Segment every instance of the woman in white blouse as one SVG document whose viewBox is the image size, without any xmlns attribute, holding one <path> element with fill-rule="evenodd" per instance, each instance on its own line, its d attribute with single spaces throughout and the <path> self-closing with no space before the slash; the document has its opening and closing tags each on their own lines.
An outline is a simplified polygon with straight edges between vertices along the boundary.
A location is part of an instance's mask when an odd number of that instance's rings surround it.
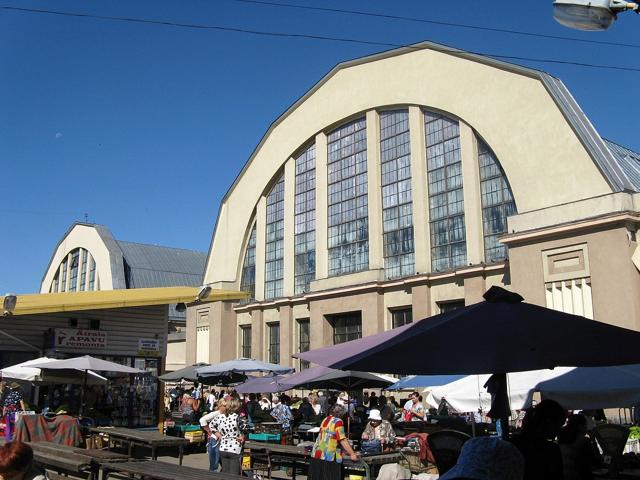
<svg viewBox="0 0 640 480">
<path fill-rule="evenodd" d="M 238 412 L 241 406 L 240 401 L 235 399 L 224 399 L 218 401 L 218 410 L 220 413 L 213 418 L 209 426 L 212 433 L 216 436 L 219 441 L 220 458 L 222 467 L 221 471 L 225 473 L 241 474 L 241 457 L 244 441 L 244 435 L 247 429 L 247 423 L 246 418 L 239 415 Z"/>
</svg>

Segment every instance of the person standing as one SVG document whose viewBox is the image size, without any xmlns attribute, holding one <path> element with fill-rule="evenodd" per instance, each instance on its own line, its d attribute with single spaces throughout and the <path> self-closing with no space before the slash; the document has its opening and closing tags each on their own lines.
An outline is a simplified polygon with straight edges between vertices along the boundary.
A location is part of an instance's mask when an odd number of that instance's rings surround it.
<svg viewBox="0 0 640 480">
<path fill-rule="evenodd" d="M 222 467 L 221 472 L 241 475 L 241 456 L 243 448 L 247 426 L 246 418 L 238 414 L 241 406 L 239 399 L 224 399 L 218 401 L 218 409 L 220 413 L 214 417 L 210 424 L 211 431 L 220 442 L 220 456 Z"/>
<path fill-rule="evenodd" d="M 345 406 L 336 404 L 331 408 L 329 415 L 322 421 L 317 439 L 312 450 L 309 469 L 309 478 L 312 480 L 342 480 L 343 476 L 342 466 L 343 456 L 343 452 L 347 454 L 353 462 L 358 461 L 358 456 L 353 450 L 345 434 L 344 424 L 343 419 L 347 413 Z"/>
<path fill-rule="evenodd" d="M 407 402 L 404 407 L 404 420 L 407 421 L 412 421 L 412 422 L 425 420 L 425 412 L 423 404 L 420 401 L 420 397 L 419 393 L 414 391 L 410 396 L 410 398 Z"/>
<path fill-rule="evenodd" d="M 280 423 L 284 431 L 289 431 L 291 427 L 291 422 L 293 419 L 293 415 L 290 408 L 286 403 L 288 399 L 284 394 L 282 397 L 274 396 L 273 399 L 273 408 L 271 412 L 271 416 L 279 423 Z"/>
<path fill-rule="evenodd" d="M 5 437 L 6 441 L 11 441 L 16 418 L 16 411 L 25 411 L 25 406 L 20 386 L 17 382 L 14 382 L 9 385 L 9 389 L 4 396 L 3 403 L 3 416 L 5 419 Z"/>
<path fill-rule="evenodd" d="M 217 472 L 220 462 L 220 442 L 217 436 L 212 433 L 211 426 L 215 417 L 221 413 L 218 409 L 214 408 L 211 412 L 201 417 L 199 421 L 200 425 L 204 429 L 208 436 L 208 440 L 206 446 L 210 465 L 209 470 L 213 472 Z"/>
</svg>

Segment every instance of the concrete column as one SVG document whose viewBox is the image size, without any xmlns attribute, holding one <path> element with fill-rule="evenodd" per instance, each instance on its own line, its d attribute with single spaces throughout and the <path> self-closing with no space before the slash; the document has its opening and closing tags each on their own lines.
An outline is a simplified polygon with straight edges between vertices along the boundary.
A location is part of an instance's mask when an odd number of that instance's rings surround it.
<svg viewBox="0 0 640 480">
<path fill-rule="evenodd" d="M 266 197 L 262 196 L 259 201 L 257 206 L 256 221 L 256 254 L 255 277 L 255 294 L 256 300 L 264 300 L 265 272 L 265 268 L 266 248 L 265 244 L 266 238 Z"/>
<path fill-rule="evenodd" d="M 375 334 L 384 331 L 385 310 L 384 301 L 384 294 L 375 292 L 373 292 L 366 295 L 363 300 L 361 313 L 362 317 L 362 335 L 363 337 Z"/>
<path fill-rule="evenodd" d="M 230 302 L 215 302 L 211 304 L 209 315 L 209 352 L 210 362 L 215 363 L 235 359 L 237 355 L 238 327 L 235 313 Z"/>
<path fill-rule="evenodd" d="M 251 310 L 251 352 L 252 358 L 259 360 L 263 360 L 264 340 L 264 332 L 263 311 L 260 309 Z"/>
<path fill-rule="evenodd" d="M 486 281 L 484 275 L 480 274 L 474 276 L 464 277 L 464 287 L 465 305 L 470 305 L 484 300 L 482 296 L 486 290 Z"/>
<path fill-rule="evenodd" d="M 331 326 L 325 318 L 322 308 L 320 308 L 320 303 L 315 302 L 311 302 L 309 306 L 310 318 L 310 349 L 315 349 L 334 344 L 333 343 L 333 336 L 332 338 L 333 331 Z"/>
<path fill-rule="evenodd" d="M 475 265 L 481 263 L 484 258 L 483 236 L 479 173 L 478 152 L 477 141 L 471 127 L 460 121 L 460 140 L 465 214 L 466 245 L 467 249 L 467 263 Z"/>
<path fill-rule="evenodd" d="M 327 185 L 327 160 L 328 156 L 327 143 L 327 136 L 322 132 L 316 135 L 316 221 L 315 225 L 316 229 L 316 279 L 323 279 L 328 277 L 327 227 L 328 196 Z"/>
<path fill-rule="evenodd" d="M 285 163 L 284 177 L 284 261 L 283 296 L 294 296 L 294 291 L 295 245 L 294 238 L 295 216 L 295 160 L 291 158 Z"/>
<path fill-rule="evenodd" d="M 431 294 L 429 285 L 417 285 L 412 287 L 412 312 L 413 320 L 416 321 L 423 319 L 432 315 L 431 304 Z"/>
<path fill-rule="evenodd" d="M 280 325 L 280 365 L 293 366 L 293 360 L 291 356 L 293 353 L 293 340 L 295 336 L 293 321 L 293 311 L 292 307 L 287 305 L 279 307 Z"/>
<path fill-rule="evenodd" d="M 368 208 L 369 250 L 369 269 L 384 269 L 383 244 L 382 215 L 381 183 L 380 158 L 380 122 L 377 110 L 370 110 L 366 114 L 367 150 Z"/>
<path fill-rule="evenodd" d="M 185 359 L 186 365 L 192 365 L 196 363 L 196 357 L 197 353 L 196 349 L 197 341 L 197 307 L 187 307 L 186 328 L 186 354 Z"/>
<path fill-rule="evenodd" d="M 409 110 L 410 144 L 411 155 L 412 195 L 412 210 L 414 229 L 415 263 L 416 273 L 427 273 L 431 271 L 430 239 L 429 230 L 429 214 L 427 180 L 424 115 L 420 107 L 411 106 Z"/>
</svg>

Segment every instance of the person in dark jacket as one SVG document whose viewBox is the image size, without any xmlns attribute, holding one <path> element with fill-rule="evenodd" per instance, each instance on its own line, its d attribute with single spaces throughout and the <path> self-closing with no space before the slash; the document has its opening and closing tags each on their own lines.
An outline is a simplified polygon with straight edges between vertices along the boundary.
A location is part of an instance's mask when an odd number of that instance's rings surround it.
<svg viewBox="0 0 640 480">
<path fill-rule="evenodd" d="M 525 462 L 524 480 L 564 480 L 563 463 L 560 448 L 553 440 L 559 435 L 566 418 L 566 412 L 559 403 L 548 399 L 539 403 L 531 412 L 526 415 L 521 433 L 513 438 L 513 442 L 523 455 Z"/>
</svg>

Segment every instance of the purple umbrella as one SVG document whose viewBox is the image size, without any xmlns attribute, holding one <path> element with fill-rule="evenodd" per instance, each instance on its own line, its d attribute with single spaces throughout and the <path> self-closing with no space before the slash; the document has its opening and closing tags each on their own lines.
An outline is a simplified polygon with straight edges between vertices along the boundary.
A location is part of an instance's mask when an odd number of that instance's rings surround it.
<svg viewBox="0 0 640 480">
<path fill-rule="evenodd" d="M 237 392 L 241 394 L 250 393 L 274 393 L 290 389 L 290 387 L 281 384 L 287 377 L 279 375 L 274 376 L 250 377 L 246 381 L 235 388 Z"/>
<path fill-rule="evenodd" d="M 498 287 L 492 287 L 484 294 L 485 301 L 438 315 L 401 327 L 360 339 L 295 355 L 301 359 L 332 368 L 366 370 L 376 372 L 404 374 L 494 374 L 487 384 L 492 394 L 492 409 L 489 415 L 494 418 L 506 418 L 508 409 L 506 373 L 512 372 L 553 368 L 557 366 L 608 366 L 640 363 L 640 333 L 623 328 L 531 304 L 524 303 L 521 296 Z M 477 332 L 483 332 L 482 338 L 478 338 Z"/>
<path fill-rule="evenodd" d="M 303 388 L 308 389 L 321 388 L 347 390 L 363 388 L 383 388 L 389 386 L 392 382 L 377 375 L 366 372 L 346 370 L 344 371 L 319 366 L 307 369 L 288 377 L 282 381 L 283 389 Z"/>
<path fill-rule="evenodd" d="M 640 333 L 635 331 L 523 302 L 521 296 L 493 286 L 485 295 L 486 301 L 431 317 L 411 324 L 353 341 L 296 354 L 298 358 L 331 368 L 364 370 L 383 373 L 410 374 L 473 374 L 502 373 L 552 368 L 558 366 L 608 366 L 640 363 Z M 473 333 L 483 332 L 482 338 Z"/>
</svg>

